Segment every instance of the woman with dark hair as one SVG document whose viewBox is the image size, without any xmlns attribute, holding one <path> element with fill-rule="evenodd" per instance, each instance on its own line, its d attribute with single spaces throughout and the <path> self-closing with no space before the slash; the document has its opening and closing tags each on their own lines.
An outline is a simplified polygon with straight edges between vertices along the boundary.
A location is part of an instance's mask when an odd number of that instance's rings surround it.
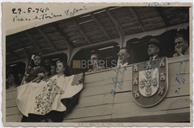
<svg viewBox="0 0 194 128">
<path fill-rule="evenodd" d="M 70 91 L 66 93 L 68 93 L 69 97 L 68 97 L 61 99 L 61 101 L 66 108 L 66 110 L 64 111 L 51 111 L 48 115 L 47 113 L 47 118 L 51 120 L 53 122 L 62 122 L 66 115 L 68 115 L 73 109 L 77 104 L 78 102 L 79 94 L 82 88 L 82 86 L 78 87 L 74 87 L 78 89 L 72 89 L 77 92 L 72 92 L 72 91 L 71 87 L 68 87 L 68 85 L 64 85 L 63 87 L 63 83 L 67 83 L 68 77 L 71 77 L 71 73 L 70 69 L 62 59 L 60 59 L 56 61 L 56 75 L 51 78 L 51 79 L 55 79 L 58 85 L 62 85 L 61 88 L 61 89 L 65 91 Z M 77 84 L 76 82 L 77 85 L 82 82 L 76 80 Z M 74 80 L 76 79 L 75 77 Z M 72 93 L 74 94 L 69 94 Z"/>
<path fill-rule="evenodd" d="M 47 71 L 48 72 L 43 64 L 42 58 L 40 54 L 41 53 L 36 53 L 32 55 L 28 64 L 26 68 L 25 74 L 23 79 L 21 83 L 21 84 L 25 86 L 25 85 L 34 86 L 32 85 L 37 85 L 43 83 L 40 81 L 46 78 Z M 28 118 L 27 116 L 23 116 L 22 121 L 23 122 L 38 122 L 44 119 L 44 117 L 43 116 L 39 116 L 35 114 L 29 114 Z"/>
</svg>

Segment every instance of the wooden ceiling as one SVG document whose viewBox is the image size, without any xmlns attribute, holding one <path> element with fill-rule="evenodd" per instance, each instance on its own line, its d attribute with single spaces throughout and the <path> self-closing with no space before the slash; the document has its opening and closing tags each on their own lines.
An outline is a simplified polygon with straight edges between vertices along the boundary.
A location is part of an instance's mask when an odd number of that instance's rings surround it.
<svg viewBox="0 0 194 128">
<path fill-rule="evenodd" d="M 67 19 L 62 20 L 34 28 L 23 31 L 6 37 L 6 58 L 7 64 L 14 61 L 28 56 L 35 52 L 40 52 L 44 55 L 55 52 L 59 51 L 63 51 L 69 48 L 75 48 L 89 45 L 120 38 L 122 36 L 154 30 L 171 26 L 183 23 L 188 23 L 189 19 L 189 8 L 183 7 L 158 7 L 154 8 L 148 7 L 110 7 L 99 10 L 81 15 Z"/>
</svg>

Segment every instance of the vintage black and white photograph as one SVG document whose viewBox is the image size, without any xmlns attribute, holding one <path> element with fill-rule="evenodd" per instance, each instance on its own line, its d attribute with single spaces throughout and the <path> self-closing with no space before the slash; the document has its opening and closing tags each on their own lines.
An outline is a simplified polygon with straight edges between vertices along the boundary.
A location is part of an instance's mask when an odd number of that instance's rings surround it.
<svg viewBox="0 0 194 128">
<path fill-rule="evenodd" d="M 135 122 L 146 123 L 191 123 L 192 108 L 191 103 L 192 90 L 190 77 L 191 71 L 190 67 L 191 49 L 191 19 L 190 15 L 192 6 L 187 4 L 173 6 L 169 3 L 160 6 L 160 4 L 150 4 L 138 6 L 107 4 L 79 4 L 57 3 L 53 4 L 39 3 L 25 3 L 21 4 L 15 3 L 5 3 L 2 8 L 5 13 L 3 15 L 5 41 L 4 42 L 4 83 L 3 90 L 5 99 L 4 104 L 4 119 L 5 123 L 51 123 L 86 122 L 94 122 L 131 123 Z"/>
</svg>

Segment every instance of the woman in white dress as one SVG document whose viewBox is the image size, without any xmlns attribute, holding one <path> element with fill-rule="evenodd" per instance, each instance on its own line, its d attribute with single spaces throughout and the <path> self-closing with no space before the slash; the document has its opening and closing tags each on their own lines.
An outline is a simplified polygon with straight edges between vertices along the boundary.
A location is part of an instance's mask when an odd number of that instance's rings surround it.
<svg viewBox="0 0 194 128">
<path fill-rule="evenodd" d="M 83 85 L 79 83 L 81 83 L 83 82 L 82 79 L 82 75 L 80 76 L 81 75 L 74 76 L 76 75 L 70 75 L 70 72 L 68 68 L 62 60 L 58 60 L 56 63 L 56 71 L 57 75 L 55 75 L 49 79 L 54 80 L 56 80 L 56 84 L 60 87 L 61 93 L 61 101 L 63 104 L 63 105 L 61 108 L 58 106 L 57 110 L 62 109 L 63 109 L 63 106 L 65 106 L 65 111 L 52 111 L 49 113 L 47 117 L 53 122 L 59 122 L 63 121 L 63 120 L 73 109 L 78 103 L 79 96 L 80 92 L 83 88 Z M 66 83 L 66 85 L 63 84 Z"/>
<path fill-rule="evenodd" d="M 55 122 L 59 122 L 63 121 L 65 115 L 67 115 L 76 104 L 79 96 L 79 94 L 83 88 L 82 79 L 82 75 L 72 75 L 68 76 L 64 73 L 67 69 L 64 63 L 60 60 L 59 59 L 56 63 L 56 72 L 57 74 L 47 79 L 44 79 L 38 83 L 35 83 L 31 82 L 21 86 L 18 88 L 17 103 L 19 109 L 24 116 L 23 120 L 21 121 L 28 122 L 39 122 L 43 120 L 48 119 L 51 121 Z"/>
</svg>

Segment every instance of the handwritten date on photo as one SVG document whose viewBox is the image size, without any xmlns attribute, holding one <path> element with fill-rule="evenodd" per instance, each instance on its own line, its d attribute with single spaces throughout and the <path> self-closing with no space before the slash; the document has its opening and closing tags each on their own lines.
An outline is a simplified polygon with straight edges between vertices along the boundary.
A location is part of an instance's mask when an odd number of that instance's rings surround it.
<svg viewBox="0 0 194 128">
<path fill-rule="evenodd" d="M 13 20 L 13 22 L 21 21 L 25 21 L 40 20 L 52 19 L 55 18 L 65 16 L 67 17 L 74 16 L 78 13 L 82 11 L 88 10 L 87 9 L 84 5 L 83 7 L 77 8 L 66 9 L 62 12 L 57 14 L 58 13 L 55 13 L 51 12 L 51 11 L 48 7 L 44 8 L 32 8 L 30 7 L 26 9 L 18 8 L 12 8 Z"/>
<path fill-rule="evenodd" d="M 28 7 L 27 9 L 17 8 L 12 8 L 12 14 L 20 14 L 33 13 L 45 13 L 49 11 L 49 8 L 48 7 L 44 8 L 34 8 Z"/>
</svg>

